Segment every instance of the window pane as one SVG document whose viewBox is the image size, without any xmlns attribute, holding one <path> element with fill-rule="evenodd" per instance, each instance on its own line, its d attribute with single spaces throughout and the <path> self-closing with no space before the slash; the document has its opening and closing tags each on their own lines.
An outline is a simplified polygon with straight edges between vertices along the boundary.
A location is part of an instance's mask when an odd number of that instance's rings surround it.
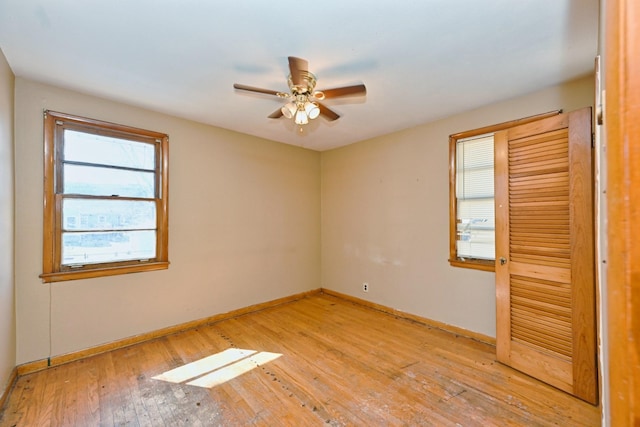
<svg viewBox="0 0 640 427">
<path fill-rule="evenodd" d="M 458 200 L 458 218 L 460 224 L 466 224 L 473 229 L 495 229 L 495 206 L 493 198 L 483 198 L 485 199 Z"/>
<path fill-rule="evenodd" d="M 62 265 L 80 264 L 80 265 L 122 261 L 144 259 L 152 259 L 156 257 L 156 231 L 143 231 L 88 232 L 62 232 Z"/>
<path fill-rule="evenodd" d="M 463 239 L 457 241 L 457 245 L 458 257 L 463 258 L 483 259 L 490 260 L 495 259 L 495 247 L 494 230 L 482 231 L 476 230 L 474 233 L 465 234 Z"/>
<path fill-rule="evenodd" d="M 63 202 L 63 221 L 62 226 L 65 231 L 117 230 L 156 229 L 156 202 L 148 201 L 110 200 L 90 200 L 65 198 Z"/>
<path fill-rule="evenodd" d="M 494 193 L 494 170 L 493 147 L 493 135 L 486 135 L 458 141 L 456 151 L 457 156 L 456 167 L 456 197 L 461 198 L 493 197 Z"/>
<path fill-rule="evenodd" d="M 155 174 L 152 172 L 141 172 L 101 167 L 70 165 L 72 164 L 64 164 L 63 169 L 63 192 L 66 194 L 76 194 L 110 196 L 115 195 L 125 197 L 155 198 Z"/>
<path fill-rule="evenodd" d="M 457 141 L 456 154 L 456 178 L 457 222 L 456 227 L 457 237 L 456 246 L 456 257 L 493 260 L 495 256 L 494 167 L 493 150 L 493 135 L 485 135 Z"/>
<path fill-rule="evenodd" d="M 457 174 L 457 197 L 463 199 L 493 197 L 494 195 L 494 171 L 493 164 L 489 167 L 459 170 Z"/>
<path fill-rule="evenodd" d="M 463 200 L 458 200 L 458 211 L 459 221 L 457 225 L 457 232 L 458 236 L 457 247 L 457 253 L 458 257 L 467 258 L 475 258 L 492 260 L 495 256 L 495 230 L 494 198 L 487 198 L 485 199 Z"/>
<path fill-rule="evenodd" d="M 493 148 L 493 134 L 486 135 L 459 140 L 457 149 L 459 166 L 466 168 L 481 166 L 493 166 L 494 161 Z"/>
<path fill-rule="evenodd" d="M 92 134 L 66 129 L 64 132 L 64 160 L 116 166 L 131 168 L 151 170 L 155 170 L 155 146 L 149 143 L 145 143 Z"/>
</svg>

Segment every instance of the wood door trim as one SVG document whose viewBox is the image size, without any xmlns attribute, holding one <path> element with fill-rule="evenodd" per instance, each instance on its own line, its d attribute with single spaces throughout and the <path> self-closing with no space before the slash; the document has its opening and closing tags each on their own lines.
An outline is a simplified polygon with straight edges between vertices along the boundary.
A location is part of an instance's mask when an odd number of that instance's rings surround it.
<svg viewBox="0 0 640 427">
<path fill-rule="evenodd" d="M 519 356 L 512 359 L 511 366 L 516 369 L 525 371 L 534 366 L 538 367 L 536 377 L 544 382 L 552 385 L 557 388 L 573 395 L 573 385 L 574 381 L 570 367 L 571 362 L 549 355 L 543 353 L 537 354 L 535 358 L 527 358 L 526 345 L 515 342 L 511 344 L 511 351 Z"/>
<path fill-rule="evenodd" d="M 505 265 L 501 264 L 501 259 L 510 260 L 509 244 L 508 239 L 502 239 L 497 237 L 506 235 L 509 231 L 509 212 L 508 187 L 509 183 L 508 166 L 508 133 L 506 129 L 495 133 L 494 138 L 494 186 L 496 238 L 495 244 L 496 254 L 495 270 L 496 278 L 496 319 L 497 325 L 504 325 L 496 329 L 496 343 L 504 343 L 504 345 L 496 345 L 497 361 L 510 365 L 511 324 L 510 319 L 509 304 L 499 302 L 510 300 L 509 272 Z"/>
<path fill-rule="evenodd" d="M 640 25 L 640 4 L 635 0 L 607 0 L 605 4 L 606 23 L 605 72 L 606 103 L 604 120 L 607 156 L 607 261 L 606 285 L 607 301 L 608 364 L 610 395 L 609 410 L 611 426 L 640 426 L 640 315 L 640 256 L 640 246 L 636 243 L 640 232 L 640 174 L 640 107 Z"/>
<path fill-rule="evenodd" d="M 592 176 L 591 121 L 591 108 L 579 110 L 570 115 L 569 138 L 570 184 L 572 201 L 570 205 L 571 227 L 570 241 L 572 257 L 571 270 L 571 278 L 574 283 L 595 283 L 594 252 L 593 201 L 593 180 L 586 180 L 582 178 Z M 585 322 L 596 318 L 595 286 L 590 289 L 574 286 L 572 290 L 573 312 L 574 312 L 573 325 L 574 330 L 580 330 L 582 339 L 574 341 L 573 352 L 573 365 L 574 393 L 579 397 L 598 396 L 597 376 L 592 374 L 597 371 L 596 329 L 582 326 Z"/>
</svg>

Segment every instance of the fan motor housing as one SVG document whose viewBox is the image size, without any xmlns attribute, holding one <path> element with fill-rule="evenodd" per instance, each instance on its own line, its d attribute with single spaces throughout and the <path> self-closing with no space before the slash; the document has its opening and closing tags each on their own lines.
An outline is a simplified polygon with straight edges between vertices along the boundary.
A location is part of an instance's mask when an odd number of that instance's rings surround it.
<svg viewBox="0 0 640 427">
<path fill-rule="evenodd" d="M 291 91 L 293 95 L 304 94 L 311 94 L 315 88 L 317 79 L 315 75 L 308 71 L 304 70 L 300 70 L 300 75 L 303 81 L 301 84 L 295 85 L 290 74 L 288 77 L 288 84 Z"/>
</svg>

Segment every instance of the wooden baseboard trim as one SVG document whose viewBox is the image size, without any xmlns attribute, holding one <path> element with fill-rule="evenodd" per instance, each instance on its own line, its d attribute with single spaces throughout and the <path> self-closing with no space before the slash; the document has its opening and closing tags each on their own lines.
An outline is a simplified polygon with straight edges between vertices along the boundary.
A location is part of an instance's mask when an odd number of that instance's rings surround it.
<svg viewBox="0 0 640 427">
<path fill-rule="evenodd" d="M 8 398 L 13 390 L 17 380 L 18 376 L 18 371 L 16 367 L 14 367 L 10 375 L 5 389 L 0 396 L 0 413 L 2 413 L 5 404 Z"/>
<path fill-rule="evenodd" d="M 398 317 L 417 322 L 418 323 L 445 331 L 457 335 L 475 340 L 490 345 L 495 346 L 496 342 L 495 338 L 479 333 L 423 317 L 398 310 L 349 295 L 328 289 L 322 288 L 320 292 L 333 296 L 370 308 Z"/>
<path fill-rule="evenodd" d="M 266 309 L 314 295 L 319 293 L 323 293 L 398 317 L 402 318 L 491 345 L 495 347 L 495 338 L 454 326 L 398 310 L 349 295 L 328 289 L 321 288 L 253 305 L 204 318 L 157 330 L 78 351 L 45 359 L 30 362 L 17 366 L 13 371 L 9 386 L 3 395 L 1 403 L 3 403 L 16 380 L 20 376 L 39 371 L 66 363 L 90 357 L 99 354 L 177 333 Z"/>
<path fill-rule="evenodd" d="M 313 295 L 320 293 L 321 289 L 312 290 L 261 303 L 200 319 L 130 337 L 82 350 L 66 354 L 26 363 L 16 367 L 17 376 L 21 376 L 70 362 L 90 357 L 99 354 L 177 333 L 255 312 L 259 311 L 294 301 Z"/>
</svg>

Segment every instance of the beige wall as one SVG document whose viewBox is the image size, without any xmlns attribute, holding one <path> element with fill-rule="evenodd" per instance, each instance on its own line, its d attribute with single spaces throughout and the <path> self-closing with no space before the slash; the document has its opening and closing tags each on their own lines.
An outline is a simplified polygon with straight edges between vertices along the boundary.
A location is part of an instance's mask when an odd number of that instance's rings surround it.
<svg viewBox="0 0 640 427">
<path fill-rule="evenodd" d="M 321 286 L 483 334 L 495 336 L 494 274 L 448 266 L 448 134 L 561 108 L 568 111 L 592 104 L 593 85 L 590 77 L 394 134 L 321 153 L 263 140 L 22 79 L 16 79 L 15 115 L 16 215 L 16 267 L 17 364 L 74 351 L 165 327 L 312 289 Z M 170 135 L 170 270 L 49 284 L 41 283 L 42 219 L 42 109 L 50 109 L 165 132 Z M 361 292 L 362 282 L 370 283 L 370 293 Z"/>
<path fill-rule="evenodd" d="M 593 104 L 594 88 L 591 76 L 579 80 L 403 131 L 323 153 L 321 171 L 322 210 L 321 219 L 322 243 L 321 282 L 323 287 L 372 301 L 380 304 L 486 335 L 495 337 L 495 290 L 493 273 L 450 267 L 447 261 L 449 244 L 448 179 L 448 135 L 455 133 L 558 109 L 569 111 Z M 369 282 L 370 292 L 362 292 L 362 282 Z"/>
<path fill-rule="evenodd" d="M 260 139 L 17 78 L 15 103 L 16 127 L 16 228 L 17 364 L 79 350 L 153 330 L 305 291 L 319 287 L 320 214 L 320 153 Z M 44 285 L 38 277 L 42 267 L 42 220 L 43 108 L 164 132 L 170 135 L 169 237 L 171 266 L 168 270 Z"/>
<path fill-rule="evenodd" d="M 14 227 L 13 132 L 14 76 L 1 50 L 0 51 L 0 396 L 5 391 L 11 372 L 15 366 L 16 360 L 15 311 L 14 270 Z"/>
</svg>

